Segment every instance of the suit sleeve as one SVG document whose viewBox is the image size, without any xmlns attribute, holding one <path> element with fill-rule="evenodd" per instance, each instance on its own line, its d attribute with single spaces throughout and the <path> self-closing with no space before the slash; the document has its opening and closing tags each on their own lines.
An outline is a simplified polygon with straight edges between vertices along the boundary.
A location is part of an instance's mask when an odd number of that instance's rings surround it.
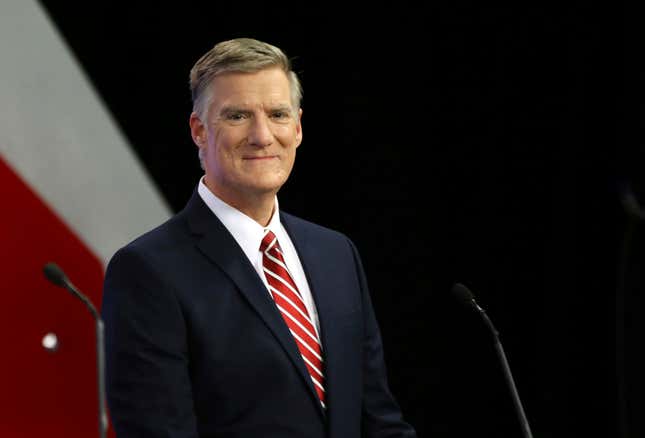
<svg viewBox="0 0 645 438">
<path fill-rule="evenodd" d="M 356 248 L 350 240 L 351 246 L 360 284 L 363 315 L 363 371 L 362 418 L 361 422 L 362 438 L 417 438 L 416 433 L 412 426 L 404 421 L 400 408 L 390 391 L 387 380 L 387 373 L 382 342 L 380 332 L 371 301 L 366 278 L 360 257 Z"/>
<path fill-rule="evenodd" d="M 105 327 L 106 351 L 106 387 L 111 419 L 119 438 L 141 437 L 154 438 L 198 438 L 188 366 L 188 350 L 186 338 L 186 327 L 177 298 L 171 286 L 163 281 L 162 275 L 153 268 L 150 258 L 142 255 L 135 248 L 127 247 L 118 252 L 111 260 L 106 273 L 102 311 Z"/>
</svg>

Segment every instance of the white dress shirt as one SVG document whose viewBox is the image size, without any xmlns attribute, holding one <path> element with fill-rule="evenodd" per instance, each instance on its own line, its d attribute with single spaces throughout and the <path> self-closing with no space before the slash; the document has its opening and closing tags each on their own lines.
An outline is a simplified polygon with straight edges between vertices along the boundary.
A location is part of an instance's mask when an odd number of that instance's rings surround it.
<svg viewBox="0 0 645 438">
<path fill-rule="evenodd" d="M 275 200 L 275 208 L 271 219 L 267 227 L 263 227 L 253 219 L 223 201 L 211 192 L 204 183 L 202 177 L 199 182 L 198 191 L 201 198 L 232 235 L 247 257 L 265 285 L 268 294 L 269 286 L 262 266 L 262 253 L 260 249 L 261 242 L 267 229 L 271 230 L 276 236 L 283 253 L 286 265 L 300 293 L 310 317 L 319 337 L 319 321 L 314 301 L 301 263 L 296 250 L 290 238 L 279 219 L 279 212 L 277 196 Z"/>
</svg>

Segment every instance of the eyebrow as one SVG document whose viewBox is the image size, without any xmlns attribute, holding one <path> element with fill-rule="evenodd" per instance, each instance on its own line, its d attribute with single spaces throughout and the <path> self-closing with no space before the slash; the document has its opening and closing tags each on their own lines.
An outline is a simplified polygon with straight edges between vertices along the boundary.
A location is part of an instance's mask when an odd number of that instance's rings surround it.
<svg viewBox="0 0 645 438">
<path fill-rule="evenodd" d="M 250 110 L 240 107 L 232 106 L 222 107 L 219 113 L 222 116 L 234 113 L 238 113 L 249 114 L 252 112 Z"/>
<path fill-rule="evenodd" d="M 286 110 L 291 111 L 292 109 L 293 108 L 289 105 L 285 104 L 279 104 L 277 105 L 269 108 L 270 111 L 281 110 Z"/>
<path fill-rule="evenodd" d="M 220 116 L 228 115 L 234 113 L 248 114 L 252 114 L 253 111 L 247 108 L 238 106 L 225 106 L 219 112 Z M 277 104 L 276 106 L 268 107 L 266 111 L 287 111 L 292 112 L 292 107 L 287 104 Z"/>
</svg>

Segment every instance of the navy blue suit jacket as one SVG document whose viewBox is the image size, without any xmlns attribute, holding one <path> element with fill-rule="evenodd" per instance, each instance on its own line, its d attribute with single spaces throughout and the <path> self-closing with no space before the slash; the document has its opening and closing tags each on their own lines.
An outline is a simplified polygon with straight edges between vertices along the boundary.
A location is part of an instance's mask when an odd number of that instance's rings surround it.
<svg viewBox="0 0 645 438">
<path fill-rule="evenodd" d="M 234 239 L 195 191 L 186 208 L 167 222 L 119 250 L 110 261 L 106 274 L 102 311 L 106 329 L 107 389 L 110 415 L 118 437 L 173 438 L 232 438 L 237 437 L 292 438 L 416 437 L 414 430 L 404 422 L 399 409 L 388 388 L 381 340 L 358 253 L 349 239 L 341 234 L 283 213 L 280 217 L 301 259 L 318 310 L 323 351 L 327 412 L 322 409 L 293 338 L 259 276 Z"/>
</svg>

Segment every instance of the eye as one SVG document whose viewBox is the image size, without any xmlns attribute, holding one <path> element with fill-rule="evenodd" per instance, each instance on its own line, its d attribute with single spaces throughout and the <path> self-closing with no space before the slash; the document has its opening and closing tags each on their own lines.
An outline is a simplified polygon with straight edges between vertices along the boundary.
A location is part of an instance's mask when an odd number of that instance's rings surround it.
<svg viewBox="0 0 645 438">
<path fill-rule="evenodd" d="M 285 110 L 275 110 L 271 112 L 270 117 L 274 120 L 280 122 L 284 122 L 289 121 L 291 117 L 291 113 L 289 111 Z"/>
<path fill-rule="evenodd" d="M 241 112 L 231 112 L 226 114 L 226 120 L 227 120 L 234 123 L 236 122 L 238 123 L 244 121 L 244 120 L 249 117 L 245 114 Z"/>
</svg>

